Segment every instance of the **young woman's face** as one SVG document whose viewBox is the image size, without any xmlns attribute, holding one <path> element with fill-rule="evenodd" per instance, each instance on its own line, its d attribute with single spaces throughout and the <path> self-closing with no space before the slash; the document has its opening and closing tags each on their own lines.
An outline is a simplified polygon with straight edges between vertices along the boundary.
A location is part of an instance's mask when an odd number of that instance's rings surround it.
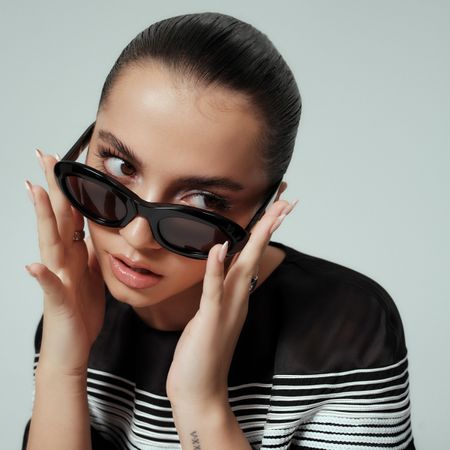
<svg viewBox="0 0 450 450">
<path fill-rule="evenodd" d="M 265 175 L 256 141 L 262 125 L 244 98 L 225 90 L 216 88 L 196 89 L 179 84 L 175 87 L 173 75 L 160 67 L 147 65 L 149 67 L 128 69 L 116 82 L 106 104 L 98 113 L 86 163 L 112 176 L 147 201 L 190 205 L 220 213 L 245 227 L 255 212 L 269 183 Z M 114 297 L 137 308 L 153 305 L 169 298 L 181 300 L 185 297 L 200 296 L 207 260 L 197 260 L 178 255 L 163 248 L 154 240 L 148 223 L 143 217 L 137 217 L 125 227 L 120 229 L 108 228 L 88 221 L 89 231 L 106 284 Z M 150 287 L 140 288 L 131 287 L 117 278 L 111 264 L 111 255 L 122 255 L 149 267 L 155 272 L 162 275 L 158 283 Z M 242 186 L 238 191 L 225 187 L 190 185 L 180 180 L 189 177 L 224 178 Z M 120 141 L 134 153 L 135 161 L 129 159 L 114 146 L 114 140 Z M 104 155 L 105 150 L 116 156 Z"/>
</svg>

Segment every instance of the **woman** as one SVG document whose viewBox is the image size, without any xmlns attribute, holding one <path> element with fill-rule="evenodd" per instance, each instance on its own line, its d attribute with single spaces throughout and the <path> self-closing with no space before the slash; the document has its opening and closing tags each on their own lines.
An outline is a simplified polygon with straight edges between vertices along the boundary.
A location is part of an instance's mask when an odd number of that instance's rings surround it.
<svg viewBox="0 0 450 450">
<path fill-rule="evenodd" d="M 44 292 L 44 313 L 36 333 L 35 395 L 32 416 L 24 435 L 23 449 L 105 449 L 109 448 L 166 449 L 334 448 L 414 448 L 411 430 L 406 349 L 401 319 L 392 298 L 379 284 L 360 273 L 270 240 L 273 233 L 297 203 L 279 199 L 288 184 L 282 180 L 292 156 L 301 110 L 301 98 L 292 72 L 266 35 L 234 17 L 217 13 L 200 13 L 173 17 L 154 24 L 135 37 L 120 55 L 104 83 L 95 120 L 61 160 L 38 152 L 50 191 L 26 182 L 36 210 L 42 263 L 27 265 L 28 272 L 37 279 Z M 87 218 L 89 236 L 84 240 L 83 217 Z M 85 164 L 73 163 L 85 154 Z"/>
</svg>

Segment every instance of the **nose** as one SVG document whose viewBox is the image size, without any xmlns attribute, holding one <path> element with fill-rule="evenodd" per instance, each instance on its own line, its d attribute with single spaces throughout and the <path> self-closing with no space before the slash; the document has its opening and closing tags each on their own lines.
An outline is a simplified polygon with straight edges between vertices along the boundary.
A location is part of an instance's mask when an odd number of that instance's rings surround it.
<svg viewBox="0 0 450 450">
<path fill-rule="evenodd" d="M 147 220 L 143 217 L 137 216 L 128 224 L 124 227 L 119 230 L 119 234 L 132 246 L 137 249 L 142 249 L 142 250 L 151 248 L 154 249 L 162 249 L 161 245 L 155 240 L 149 224 Z"/>
</svg>

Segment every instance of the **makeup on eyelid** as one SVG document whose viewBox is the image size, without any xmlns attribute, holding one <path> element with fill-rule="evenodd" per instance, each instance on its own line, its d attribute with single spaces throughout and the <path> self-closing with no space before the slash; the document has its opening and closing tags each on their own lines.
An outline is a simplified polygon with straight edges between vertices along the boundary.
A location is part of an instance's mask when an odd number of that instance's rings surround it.
<svg viewBox="0 0 450 450">
<path fill-rule="evenodd" d="M 111 159 L 115 159 L 122 162 L 119 169 L 121 172 L 123 169 L 123 164 L 129 168 L 133 168 L 132 164 L 127 161 L 116 151 L 100 146 L 95 152 L 95 156 L 102 161 L 102 166 L 104 166 L 100 169 L 126 186 L 127 182 L 121 182 L 121 178 L 134 177 L 131 174 L 115 175 L 111 169 L 106 166 L 106 160 Z M 199 208 L 207 210 L 212 210 L 221 212 L 226 211 L 231 209 L 231 204 L 227 199 L 210 192 L 198 191 L 187 194 L 187 197 L 203 197 L 204 206 L 193 205 Z M 207 206 L 208 202 L 210 203 L 210 207 Z"/>
</svg>

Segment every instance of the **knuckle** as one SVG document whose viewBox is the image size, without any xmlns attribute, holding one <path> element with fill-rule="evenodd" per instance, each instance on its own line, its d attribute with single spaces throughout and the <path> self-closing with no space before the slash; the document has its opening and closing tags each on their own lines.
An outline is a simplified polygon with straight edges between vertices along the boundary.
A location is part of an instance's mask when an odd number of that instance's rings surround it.
<svg viewBox="0 0 450 450">
<path fill-rule="evenodd" d="M 62 203 L 63 204 L 58 204 L 57 211 L 58 216 L 65 220 L 72 220 L 73 216 L 71 208 L 66 204 Z"/>
<path fill-rule="evenodd" d="M 254 272 L 249 264 L 244 264 L 241 262 L 240 264 L 236 264 L 235 267 L 235 271 L 239 273 L 239 274 L 242 278 L 250 280 L 251 278 L 254 274 Z"/>
</svg>

